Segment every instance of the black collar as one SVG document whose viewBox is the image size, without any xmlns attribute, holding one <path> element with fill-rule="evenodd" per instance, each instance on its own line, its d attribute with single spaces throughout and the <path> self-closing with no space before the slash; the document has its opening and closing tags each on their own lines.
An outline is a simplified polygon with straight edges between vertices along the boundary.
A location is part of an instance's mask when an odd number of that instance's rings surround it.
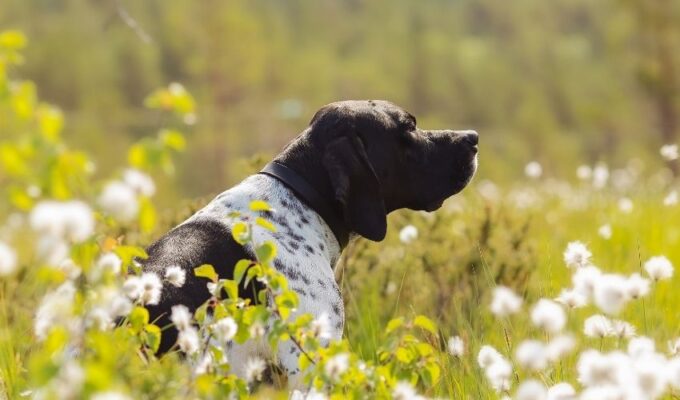
<svg viewBox="0 0 680 400">
<path fill-rule="evenodd" d="M 343 219 L 337 215 L 332 206 L 327 200 L 302 177 L 295 171 L 279 163 L 272 161 L 265 166 L 259 173 L 271 176 L 279 180 L 290 189 L 308 206 L 318 213 L 330 228 L 334 234 L 340 246 L 340 251 L 347 245 L 349 237 L 349 233 L 344 225 Z"/>
</svg>

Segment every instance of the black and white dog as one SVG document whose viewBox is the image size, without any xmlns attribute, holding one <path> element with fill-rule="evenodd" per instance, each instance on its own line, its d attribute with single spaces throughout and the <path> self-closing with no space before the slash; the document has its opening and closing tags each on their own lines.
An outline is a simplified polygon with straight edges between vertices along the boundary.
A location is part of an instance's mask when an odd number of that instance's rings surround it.
<svg viewBox="0 0 680 400">
<path fill-rule="evenodd" d="M 343 301 L 332 270 L 349 239 L 357 235 L 378 242 L 386 236 L 386 215 L 392 211 L 403 208 L 431 211 L 438 209 L 446 199 L 462 190 L 472 178 L 477 166 L 478 135 L 475 131 L 423 130 L 417 128 L 415 117 L 388 101 L 345 101 L 329 104 L 317 112 L 306 129 L 260 172 L 219 195 L 205 207 L 149 247 L 144 269 L 162 275 L 169 266 L 179 266 L 186 270 L 187 282 L 181 289 L 166 284 L 159 305 L 149 307 L 152 319 L 158 319 L 158 326 L 168 325 L 172 305 L 183 304 L 193 311 L 210 297 L 205 280 L 194 277 L 193 268 L 210 263 L 222 278 L 232 278 L 235 263 L 240 259 L 253 258 L 252 250 L 233 241 L 226 215 L 234 211 L 253 218 L 258 214 L 248 209 L 252 200 L 265 200 L 277 211 L 266 216 L 277 228 L 276 232 L 254 229 L 253 238 L 257 244 L 271 239 L 279 249 L 273 266 L 287 277 L 290 288 L 298 293 L 300 301 L 297 313 L 328 314 L 332 329 L 332 338 L 341 339 L 344 320 Z M 232 346 L 228 357 L 236 374 L 243 376 L 246 360 L 254 355 L 269 357 L 264 346 L 248 343 L 242 346 Z M 277 359 L 294 387 L 299 374 L 297 349 L 291 342 L 283 342 L 278 349 Z M 165 329 L 160 352 L 166 352 L 176 341 L 177 332 L 173 329 Z M 242 288 L 239 293 L 252 296 L 254 290 Z"/>
</svg>

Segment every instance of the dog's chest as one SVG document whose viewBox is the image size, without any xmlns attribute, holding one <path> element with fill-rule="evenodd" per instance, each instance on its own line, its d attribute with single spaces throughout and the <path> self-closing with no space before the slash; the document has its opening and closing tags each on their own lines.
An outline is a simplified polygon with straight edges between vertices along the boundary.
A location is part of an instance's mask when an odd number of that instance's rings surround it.
<svg viewBox="0 0 680 400">
<path fill-rule="evenodd" d="M 336 291 L 333 268 L 340 254 L 339 245 L 328 225 L 311 209 L 303 203 L 285 186 L 274 178 L 262 174 L 251 176 L 236 186 L 222 193 L 187 221 L 206 218 L 220 221 L 228 225 L 234 222 L 229 219 L 229 214 L 235 211 L 239 212 L 241 218 L 251 223 L 253 230 L 253 241 L 256 245 L 270 240 L 277 245 L 277 256 L 274 262 L 274 267 L 286 276 L 290 287 L 300 295 L 301 301 L 322 302 L 324 293 Z M 255 218 L 262 214 L 250 211 L 250 203 L 254 200 L 264 200 L 275 210 L 266 217 L 277 228 L 275 233 L 255 224 Z M 252 255 L 252 249 L 248 247 L 249 251 Z"/>
</svg>

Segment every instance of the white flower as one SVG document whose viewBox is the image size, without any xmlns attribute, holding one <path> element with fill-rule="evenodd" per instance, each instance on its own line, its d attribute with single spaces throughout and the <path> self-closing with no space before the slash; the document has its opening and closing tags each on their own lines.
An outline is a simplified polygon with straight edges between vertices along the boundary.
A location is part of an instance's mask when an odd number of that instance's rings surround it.
<svg viewBox="0 0 680 400">
<path fill-rule="evenodd" d="M 560 305 L 548 299 L 540 299 L 531 311 L 531 319 L 534 325 L 549 333 L 555 333 L 560 331 L 564 326 L 566 322 L 566 316 L 564 311 Z"/>
<path fill-rule="evenodd" d="M 604 224 L 606 225 L 602 225 L 598 230 L 598 233 L 600 237 L 606 240 L 607 240 L 611 239 L 612 235 L 612 229 L 610 225 L 608 224 Z"/>
<path fill-rule="evenodd" d="M 652 280 L 656 282 L 657 281 L 670 278 L 673 274 L 673 267 L 670 261 L 664 256 L 654 256 L 644 263 L 644 268 Z"/>
<path fill-rule="evenodd" d="M 588 266 L 590 261 L 592 254 L 588 249 L 585 244 L 579 241 L 569 242 L 566 249 L 564 252 L 564 260 L 567 267 L 572 268 L 576 268 Z"/>
<path fill-rule="evenodd" d="M 596 338 L 601 338 L 609 336 L 613 333 L 612 321 L 608 318 L 602 315 L 594 315 L 584 320 L 584 334 L 589 337 Z"/>
<path fill-rule="evenodd" d="M 621 357 L 626 357 L 619 353 L 613 353 L 608 355 L 604 355 L 597 351 L 592 349 L 581 352 L 577 365 L 578 381 L 585 386 L 590 387 L 594 386 L 617 385 L 618 368 L 626 365 L 620 365 Z"/>
<path fill-rule="evenodd" d="M 679 155 L 678 150 L 678 145 L 676 144 L 665 144 L 667 145 L 663 145 L 660 149 L 660 153 L 663 158 L 667 161 L 672 161 L 678 159 Z"/>
<path fill-rule="evenodd" d="M 172 285 L 176 287 L 181 287 L 185 284 L 186 276 L 186 272 L 181 267 L 177 266 L 172 266 L 167 268 L 165 274 L 165 280 Z"/>
<path fill-rule="evenodd" d="M 530 178 L 535 179 L 540 178 L 543 172 L 542 167 L 538 162 L 534 161 L 532 161 L 526 165 L 524 171 L 526 176 Z"/>
<path fill-rule="evenodd" d="M 668 363 L 664 356 L 654 353 L 650 353 L 636 359 L 633 364 L 635 372 L 637 376 L 637 385 L 642 393 L 648 396 L 649 399 L 655 399 L 662 395 L 666 389 L 669 378 Z"/>
<path fill-rule="evenodd" d="M 263 359 L 255 357 L 257 358 L 250 358 L 246 363 L 245 374 L 247 382 L 250 383 L 254 381 L 259 381 L 262 379 L 262 375 L 266 367 L 266 363 Z"/>
<path fill-rule="evenodd" d="M 136 218 L 139 210 L 139 206 L 136 194 L 130 186 L 121 182 L 115 181 L 106 185 L 98 199 L 98 203 L 105 212 L 109 214 L 117 220 L 124 223 L 130 222 Z"/>
<path fill-rule="evenodd" d="M 161 295 L 162 287 L 162 283 L 159 277 L 154 273 L 149 272 L 147 273 L 143 273 L 141 277 L 142 292 L 139 298 L 143 304 L 147 305 L 155 305 L 159 302 Z"/>
<path fill-rule="evenodd" d="M 616 274 L 604 274 L 596 282 L 594 294 L 594 303 L 604 312 L 611 315 L 619 313 L 629 299 L 627 295 L 627 290 L 628 286 L 626 277 Z"/>
<path fill-rule="evenodd" d="M 641 298 L 645 296 L 649 293 L 650 289 L 650 280 L 643 278 L 639 273 L 634 273 L 627 279 L 626 286 L 626 292 L 628 296 L 632 299 L 637 299 Z"/>
<path fill-rule="evenodd" d="M 200 341 L 196 329 L 192 327 L 187 328 L 179 331 L 177 342 L 178 345 L 183 352 L 190 355 L 196 353 L 199 349 L 200 345 Z"/>
<path fill-rule="evenodd" d="M 179 331 L 182 331 L 190 328 L 192 323 L 192 314 L 186 306 L 179 304 L 181 305 L 176 305 L 171 308 L 171 321 Z"/>
<path fill-rule="evenodd" d="M 597 189 L 601 189 L 605 187 L 609 178 L 609 172 L 608 167 L 604 164 L 599 164 L 594 168 L 593 173 L 593 186 Z"/>
<path fill-rule="evenodd" d="M 635 337 L 630 339 L 628 343 L 627 352 L 631 357 L 635 358 L 639 358 L 645 355 L 655 353 L 655 342 L 651 338 L 643 336 Z"/>
<path fill-rule="evenodd" d="M 447 349 L 448 353 L 454 357 L 459 358 L 463 356 L 465 351 L 465 345 L 463 339 L 459 336 L 453 336 L 448 339 L 447 344 Z"/>
<path fill-rule="evenodd" d="M 629 213 L 633 211 L 634 205 L 631 199 L 626 197 L 622 197 L 624 198 L 619 199 L 618 204 L 619 210 L 625 213 Z"/>
<path fill-rule="evenodd" d="M 629 323 L 625 321 L 619 320 L 612 320 L 611 323 L 611 335 L 621 338 L 629 338 L 635 335 L 635 327 Z"/>
<path fill-rule="evenodd" d="M 499 317 L 505 317 L 511 314 L 518 312 L 522 304 L 523 300 L 510 289 L 504 286 L 498 286 L 494 289 L 493 296 L 490 308 L 493 314 Z"/>
<path fill-rule="evenodd" d="M 265 328 L 263 324 L 259 322 L 255 322 L 250 326 L 249 331 L 251 337 L 254 338 L 259 338 L 263 336 L 266 332 Z"/>
<path fill-rule="evenodd" d="M 410 243 L 416 239 L 417 239 L 418 235 L 418 231 L 416 227 L 412 225 L 408 225 L 406 226 L 400 230 L 399 237 L 401 241 L 402 242 L 406 244 Z"/>
<path fill-rule="evenodd" d="M 572 277 L 572 282 L 574 286 L 574 289 L 582 293 L 589 298 L 593 298 L 595 287 L 597 285 L 598 281 L 602 275 L 601 271 L 595 266 L 586 266 L 588 267 L 583 267 L 576 270 Z"/>
<path fill-rule="evenodd" d="M 80 201 L 74 201 L 60 202 L 47 200 L 39 203 L 31 210 L 30 220 L 30 224 L 33 230 L 43 235 L 66 240 L 76 243 L 83 242 L 91 236 L 94 230 L 95 223 L 92 215 L 92 211 L 88 205 Z"/>
<path fill-rule="evenodd" d="M 311 336 L 324 340 L 331 339 L 332 333 L 330 321 L 328 314 L 324 312 L 311 322 L 310 326 Z"/>
<path fill-rule="evenodd" d="M 213 364 L 214 360 L 212 353 L 206 352 L 199 360 L 195 365 L 193 369 L 194 374 L 199 375 L 205 374 L 209 371 L 212 364 Z"/>
<path fill-rule="evenodd" d="M 65 258 L 57 265 L 56 269 L 60 271 L 65 275 L 67 279 L 74 280 L 80 276 L 81 272 L 81 268 L 75 264 L 73 260 L 69 258 Z"/>
<path fill-rule="evenodd" d="M 576 400 L 576 393 L 573 387 L 568 383 L 562 382 L 554 385 L 548 389 L 546 400 Z"/>
<path fill-rule="evenodd" d="M 129 186 L 133 191 L 140 195 L 147 197 L 151 197 L 155 192 L 155 185 L 152 179 L 146 174 L 138 170 L 134 169 L 126 169 L 123 174 L 123 182 Z"/>
<path fill-rule="evenodd" d="M 515 395 L 515 400 L 545 400 L 547 395 L 547 390 L 544 384 L 534 379 L 530 379 L 525 381 L 520 384 Z"/>
<path fill-rule="evenodd" d="M 101 307 L 95 307 L 89 311 L 87 316 L 86 325 L 95 329 L 103 331 L 110 329 L 113 325 L 113 321 L 109 311 Z"/>
<path fill-rule="evenodd" d="M 112 316 L 117 317 L 122 316 L 126 316 L 132 311 L 133 305 L 128 298 L 122 295 L 116 295 L 111 301 L 110 305 L 109 310 Z"/>
<path fill-rule="evenodd" d="M 114 253 L 109 252 L 102 255 L 98 260 L 96 264 L 96 268 L 93 269 L 92 274 L 92 278 L 96 281 L 100 279 L 102 275 L 109 273 L 116 275 L 120 273 L 122 265 L 122 260 Z"/>
<path fill-rule="evenodd" d="M 680 357 L 674 357 L 668 361 L 667 366 L 667 374 L 668 382 L 675 390 L 680 389 Z"/>
<path fill-rule="evenodd" d="M 0 241 L 0 276 L 6 276 L 12 274 L 16 270 L 17 264 L 17 257 L 15 251 L 8 245 Z"/>
<path fill-rule="evenodd" d="M 672 190 L 672 191 L 668 193 L 668 195 L 664 198 L 663 203 L 666 206 L 673 206 L 677 204 L 678 202 L 678 193 L 676 190 Z"/>
<path fill-rule="evenodd" d="M 337 381 L 345 372 L 349 366 L 349 355 L 346 353 L 341 353 L 334 356 L 327 360 L 324 366 L 324 371 L 333 381 Z"/>
<path fill-rule="evenodd" d="M 392 398 L 396 400 L 411 400 L 422 399 L 422 397 L 418 395 L 414 387 L 409 383 L 405 381 L 399 381 L 395 386 L 392 394 Z"/>
<path fill-rule="evenodd" d="M 547 344 L 546 349 L 546 354 L 548 359 L 552 362 L 556 362 L 558 361 L 567 355 L 574 349 L 576 345 L 576 341 L 572 335 L 568 334 L 564 334 L 558 336 L 554 338 Z"/>
<path fill-rule="evenodd" d="M 482 369 L 486 369 L 499 360 L 503 360 L 503 356 L 493 347 L 488 345 L 484 345 L 480 350 L 477 358 L 478 364 Z"/>
<path fill-rule="evenodd" d="M 136 300 L 141 296 L 144 290 L 142 283 L 141 278 L 137 276 L 131 276 L 126 279 L 123 285 L 122 289 L 125 294 L 131 299 Z"/>
<path fill-rule="evenodd" d="M 238 326 L 234 319 L 230 317 L 225 317 L 213 324 L 213 332 L 215 336 L 220 342 L 225 343 L 229 341 L 234 337 L 238 330 Z"/>
<path fill-rule="evenodd" d="M 76 290 L 75 287 L 71 281 L 67 281 L 53 291 L 46 294 L 43 298 L 40 305 L 37 310 L 34 323 L 34 329 L 36 336 L 39 340 L 44 340 L 52 327 L 55 325 L 62 325 L 67 324 L 70 317 L 71 317 Z"/>
<path fill-rule="evenodd" d="M 577 168 L 576 174 L 578 178 L 579 179 L 585 181 L 591 179 L 592 175 L 593 175 L 593 171 L 591 167 L 587 165 L 582 165 Z"/>
<path fill-rule="evenodd" d="M 560 294 L 555 300 L 559 303 L 571 309 L 581 308 L 587 305 L 588 300 L 586 296 L 581 292 L 575 289 L 563 289 Z"/>
<path fill-rule="evenodd" d="M 536 340 L 525 340 L 519 344 L 515 353 L 515 358 L 519 366 L 527 370 L 536 371 L 544 370 L 547 366 L 548 362 L 546 348 L 545 344 Z"/>
<path fill-rule="evenodd" d="M 485 374 L 490 383 L 491 387 L 498 393 L 506 392 L 510 389 L 512 372 L 512 365 L 508 361 L 503 358 L 501 358 L 485 369 Z"/>
<path fill-rule="evenodd" d="M 36 250 L 37 258 L 48 265 L 58 265 L 68 258 L 70 247 L 62 238 L 50 235 L 44 235 L 37 240 Z"/>
</svg>

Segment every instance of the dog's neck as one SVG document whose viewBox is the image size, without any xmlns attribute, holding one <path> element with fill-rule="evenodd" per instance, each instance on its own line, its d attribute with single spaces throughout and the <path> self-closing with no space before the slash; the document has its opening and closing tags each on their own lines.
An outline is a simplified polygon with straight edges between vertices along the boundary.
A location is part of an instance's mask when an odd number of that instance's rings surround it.
<svg viewBox="0 0 680 400">
<path fill-rule="evenodd" d="M 326 223 L 333 233 L 339 244 L 341 249 L 347 245 L 349 238 L 349 233 L 345 226 L 342 215 L 338 214 L 335 205 L 322 195 L 296 171 L 286 166 L 279 162 L 273 161 L 266 165 L 259 173 L 268 175 L 277 179 L 293 191 L 298 198 L 318 214 Z"/>
</svg>

